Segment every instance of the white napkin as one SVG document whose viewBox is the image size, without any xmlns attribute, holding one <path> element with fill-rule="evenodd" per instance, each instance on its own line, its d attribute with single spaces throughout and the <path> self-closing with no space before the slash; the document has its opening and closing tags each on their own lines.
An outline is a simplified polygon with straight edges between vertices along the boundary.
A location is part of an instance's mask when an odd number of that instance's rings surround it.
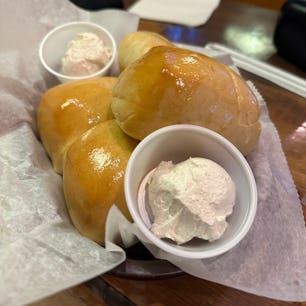
<svg viewBox="0 0 306 306">
<path fill-rule="evenodd" d="M 179 24 L 191 27 L 196 27 L 205 24 L 219 4 L 221 0 L 141 0 L 136 2 L 133 6 L 129 8 L 129 12 L 139 15 L 142 18 L 146 19 Z"/>
</svg>

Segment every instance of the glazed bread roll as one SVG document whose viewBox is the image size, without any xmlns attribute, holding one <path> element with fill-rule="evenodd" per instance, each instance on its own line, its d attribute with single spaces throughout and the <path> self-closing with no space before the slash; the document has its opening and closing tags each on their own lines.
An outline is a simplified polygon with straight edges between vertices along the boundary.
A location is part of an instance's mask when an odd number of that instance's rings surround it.
<svg viewBox="0 0 306 306">
<path fill-rule="evenodd" d="M 118 61 L 120 70 L 122 71 L 129 65 L 135 61 L 140 58 L 148 51 L 153 47 L 158 46 L 175 46 L 171 42 L 164 37 L 156 33 L 147 31 L 137 31 L 129 34 L 124 37 L 120 43 L 118 50 Z"/>
<path fill-rule="evenodd" d="M 42 96 L 37 113 L 37 120 L 40 137 L 44 146 L 52 161 L 54 169 L 57 173 L 62 173 L 63 161 L 67 150 L 72 143 L 83 133 L 92 127 L 106 120 L 112 119 L 113 115 L 110 108 L 112 91 L 117 79 L 110 77 L 97 78 L 67 83 L 56 86 L 50 89 Z"/>
<path fill-rule="evenodd" d="M 185 49 L 161 46 L 153 48 L 140 59 L 129 66 L 122 72 L 113 90 L 112 109 L 117 122 L 124 132 L 133 137 L 140 140 L 155 130 L 168 125 L 185 123 L 202 126 L 220 133 L 232 142 L 245 155 L 254 149 L 259 138 L 260 130 L 259 116 L 260 112 L 258 102 L 246 83 L 241 77 L 226 66 L 204 55 Z"/>
<path fill-rule="evenodd" d="M 105 222 L 110 207 L 115 204 L 128 219 L 131 219 L 124 197 L 123 180 L 125 170 L 128 159 L 137 142 L 122 132 L 114 120 L 108 120 L 92 128 L 86 132 L 71 145 L 67 153 L 63 173 L 63 180 L 64 192 L 69 213 L 73 223 L 80 233 L 98 243 L 104 243 L 105 229 Z"/>
</svg>

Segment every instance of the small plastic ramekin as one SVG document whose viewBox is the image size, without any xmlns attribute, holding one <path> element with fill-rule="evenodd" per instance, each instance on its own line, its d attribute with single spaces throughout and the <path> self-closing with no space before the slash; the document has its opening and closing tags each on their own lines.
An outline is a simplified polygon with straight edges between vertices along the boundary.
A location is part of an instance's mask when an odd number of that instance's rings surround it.
<svg viewBox="0 0 306 306">
<path fill-rule="evenodd" d="M 116 58 L 117 50 L 116 43 L 111 33 L 104 28 L 94 23 L 88 22 L 70 22 L 57 27 L 48 32 L 41 42 L 39 48 L 39 58 L 42 65 L 49 73 L 57 77 L 58 80 L 62 83 L 107 75 Z M 75 38 L 76 35 L 84 32 L 91 32 L 96 34 L 105 43 L 106 47 L 110 48 L 112 55 L 108 63 L 95 73 L 84 76 L 68 76 L 62 73 L 61 72 L 61 60 L 67 49 L 68 42 Z"/>
<path fill-rule="evenodd" d="M 140 142 L 133 152 L 128 162 L 125 174 L 124 187 L 126 201 L 133 220 L 140 230 L 150 242 L 166 252 L 185 258 L 194 258 L 201 259 L 208 258 L 220 255 L 234 248 L 245 236 L 249 230 L 255 217 L 257 205 L 257 190 L 255 180 L 252 172 L 245 158 L 235 146 L 221 135 L 208 129 L 193 125 L 180 124 L 165 127 L 155 131 Z M 229 224 L 225 232 L 221 238 L 212 242 L 198 239 L 194 239 L 184 245 L 179 245 L 167 239 L 161 239 L 155 236 L 147 226 L 142 217 L 138 207 L 138 193 L 139 187 L 144 177 L 162 161 L 172 161 L 175 163 L 188 159 L 190 157 L 201 157 L 210 159 L 216 162 L 226 170 L 234 181 L 236 188 L 236 202 L 232 213 L 227 219 Z"/>
</svg>

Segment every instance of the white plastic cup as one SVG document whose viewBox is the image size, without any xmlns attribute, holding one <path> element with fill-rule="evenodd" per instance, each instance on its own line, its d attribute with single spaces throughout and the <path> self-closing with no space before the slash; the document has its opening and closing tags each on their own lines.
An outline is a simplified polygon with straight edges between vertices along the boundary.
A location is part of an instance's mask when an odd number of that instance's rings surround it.
<svg viewBox="0 0 306 306">
<path fill-rule="evenodd" d="M 116 58 L 117 50 L 115 41 L 111 33 L 104 28 L 94 23 L 88 22 L 70 22 L 57 27 L 52 30 L 48 33 L 46 35 L 41 42 L 39 48 L 39 58 L 42 65 L 48 72 L 57 77 L 59 81 L 63 83 L 71 81 L 79 80 L 107 75 Z M 75 38 L 77 34 L 83 33 L 84 32 L 90 32 L 94 33 L 105 43 L 106 47 L 110 48 L 112 55 L 108 63 L 98 71 L 92 74 L 84 76 L 68 76 L 61 73 L 61 60 L 66 52 L 68 43 Z"/>
<path fill-rule="evenodd" d="M 245 236 L 249 230 L 252 224 L 256 213 L 257 203 L 257 190 L 255 180 L 252 172 L 245 158 L 235 146 L 221 135 L 208 129 L 193 125 L 180 124 L 182 125 L 174 125 L 162 128 L 154 132 L 141 141 L 132 153 L 127 165 L 124 182 L 124 189 L 127 204 L 132 217 L 139 229 L 151 243 L 163 250 L 171 254 L 186 258 L 195 258 L 200 259 L 213 257 L 225 253 L 237 245 Z M 229 174 L 234 182 L 236 187 L 236 201 L 232 215 L 227 218 L 229 225 L 224 234 L 220 239 L 210 242 L 204 240 L 196 239 L 182 245 L 178 245 L 174 242 L 156 237 L 150 230 L 142 218 L 139 210 L 137 200 L 139 187 L 144 177 L 162 161 L 172 161 L 175 163 L 188 159 L 190 157 L 201 157 L 210 159 L 214 161 L 224 168 Z"/>
</svg>

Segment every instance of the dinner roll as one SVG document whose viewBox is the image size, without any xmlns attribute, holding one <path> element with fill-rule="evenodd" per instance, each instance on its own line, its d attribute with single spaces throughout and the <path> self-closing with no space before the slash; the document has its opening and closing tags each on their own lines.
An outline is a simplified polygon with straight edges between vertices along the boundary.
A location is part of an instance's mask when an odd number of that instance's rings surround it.
<svg viewBox="0 0 306 306">
<path fill-rule="evenodd" d="M 140 140 L 155 130 L 168 125 L 185 123 L 202 126 L 220 133 L 232 142 L 245 155 L 252 151 L 257 144 L 260 132 L 259 116 L 260 112 L 258 102 L 245 81 L 237 74 L 226 66 L 207 56 L 185 49 L 162 46 L 153 48 L 140 59 L 129 66 L 122 72 L 113 90 L 112 110 L 118 124 L 124 132 L 133 137 Z"/>
<path fill-rule="evenodd" d="M 39 133 L 44 146 L 53 163 L 54 170 L 58 173 L 62 173 L 63 160 L 67 150 L 72 143 L 76 139 L 83 133 L 92 127 L 106 120 L 114 118 L 110 108 L 111 98 L 111 93 L 117 79 L 110 77 L 88 79 L 62 84 L 49 89 L 42 97 L 37 112 L 37 121 Z"/>
<path fill-rule="evenodd" d="M 86 132 L 71 145 L 68 149 L 64 165 L 63 176 L 63 184 L 65 197 L 68 210 L 73 223 L 80 233 L 98 243 L 104 243 L 106 217 L 111 206 L 115 203 L 122 213 L 131 221 L 131 218 L 125 201 L 123 183 L 124 174 L 128 159 L 137 142 L 122 132 L 114 120 L 109 120 L 95 126 Z"/>
<path fill-rule="evenodd" d="M 125 36 L 122 40 L 119 45 L 118 52 L 118 60 L 120 71 L 124 70 L 127 66 L 143 56 L 143 55 L 153 47 L 158 46 L 175 46 L 171 42 L 164 37 L 156 33 L 147 31 L 137 31 L 129 34 Z"/>
</svg>

